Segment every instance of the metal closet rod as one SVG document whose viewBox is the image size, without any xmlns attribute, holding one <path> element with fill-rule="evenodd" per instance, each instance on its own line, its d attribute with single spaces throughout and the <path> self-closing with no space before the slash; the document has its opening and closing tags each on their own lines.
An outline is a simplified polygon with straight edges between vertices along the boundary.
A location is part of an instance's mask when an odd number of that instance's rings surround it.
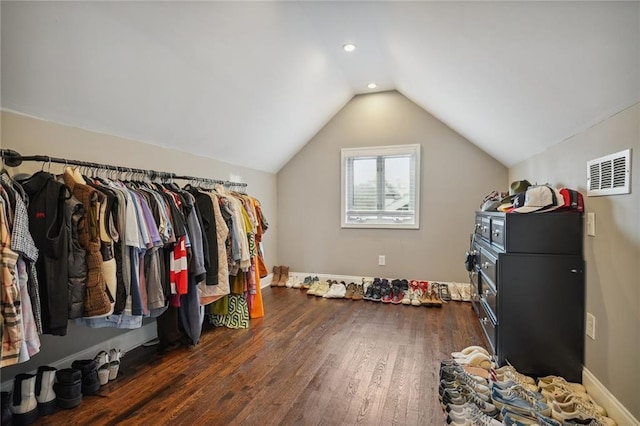
<svg viewBox="0 0 640 426">
<path fill-rule="evenodd" d="M 97 168 L 122 172 L 142 173 L 147 175 L 151 178 L 166 178 L 196 181 L 220 184 L 233 187 L 247 187 L 246 183 L 235 182 L 206 178 L 180 175 L 170 172 L 154 171 L 156 170 L 134 168 L 76 160 L 39 155 L 27 156 L 22 156 L 16 151 L 9 149 L 0 149 L 0 154 L 7 166 L 14 167 L 21 165 L 23 161 L 35 161 L 49 163 L 55 163 L 80 166 L 92 168 Z"/>
</svg>

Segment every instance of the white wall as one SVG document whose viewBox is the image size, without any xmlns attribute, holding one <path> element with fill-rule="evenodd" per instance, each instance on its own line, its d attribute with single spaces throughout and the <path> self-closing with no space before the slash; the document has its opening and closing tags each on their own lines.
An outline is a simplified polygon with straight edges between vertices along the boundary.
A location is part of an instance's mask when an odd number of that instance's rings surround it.
<svg viewBox="0 0 640 426">
<path fill-rule="evenodd" d="M 640 104 L 636 104 L 599 124 L 509 169 L 509 180 L 526 179 L 532 182 L 548 182 L 577 189 L 585 195 L 586 211 L 596 213 L 596 237 L 585 236 L 586 282 L 586 310 L 596 316 L 596 340 L 586 337 L 585 366 L 636 418 L 640 418 L 640 366 L 638 362 L 640 351 Z M 586 161 L 632 147 L 632 194 L 598 197 L 586 197 Z M 563 314 L 558 312 L 560 322 Z"/>
</svg>

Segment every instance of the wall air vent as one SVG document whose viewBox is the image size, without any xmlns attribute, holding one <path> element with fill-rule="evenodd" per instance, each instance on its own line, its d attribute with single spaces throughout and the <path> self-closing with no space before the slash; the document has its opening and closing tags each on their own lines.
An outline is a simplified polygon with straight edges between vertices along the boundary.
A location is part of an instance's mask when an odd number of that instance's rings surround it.
<svg viewBox="0 0 640 426">
<path fill-rule="evenodd" d="M 587 162 L 587 196 L 600 196 L 622 194 L 626 194 L 630 193 L 631 168 L 631 149 L 622 151 L 592 160 Z"/>
</svg>

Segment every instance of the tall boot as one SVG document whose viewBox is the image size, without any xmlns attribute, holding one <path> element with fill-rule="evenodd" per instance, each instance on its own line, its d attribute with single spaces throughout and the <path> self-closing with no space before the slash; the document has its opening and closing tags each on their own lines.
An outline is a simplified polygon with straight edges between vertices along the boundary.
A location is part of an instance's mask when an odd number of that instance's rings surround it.
<svg viewBox="0 0 640 426">
<path fill-rule="evenodd" d="M 72 367 L 80 371 L 82 375 L 82 394 L 86 396 L 95 394 L 100 388 L 100 383 L 99 381 L 97 363 L 92 359 L 88 359 L 84 360 L 77 360 L 72 363 Z"/>
<path fill-rule="evenodd" d="M 79 370 L 72 368 L 67 368 L 56 371 L 56 382 L 54 386 L 54 389 L 56 393 L 56 400 L 59 407 L 67 409 L 77 407 L 82 401 L 82 374 Z"/>
<path fill-rule="evenodd" d="M 278 286 L 281 287 L 285 287 L 289 277 L 289 267 L 287 266 L 281 266 L 280 269 L 280 278 L 278 282 Z"/>
<path fill-rule="evenodd" d="M 279 266 L 274 266 L 273 269 L 273 273 L 271 282 L 270 287 L 275 287 L 279 285 L 280 278 L 281 274 L 281 267 Z"/>
<path fill-rule="evenodd" d="M 13 425 L 28 425 L 34 423 L 38 417 L 37 401 L 35 397 L 35 387 L 36 375 L 32 374 L 19 374 L 14 377 L 13 400 L 10 409 L 13 415 Z"/>
<path fill-rule="evenodd" d="M 55 380 L 56 369 L 48 366 L 39 366 L 37 373 L 35 389 L 35 393 L 38 406 L 39 416 L 45 416 L 54 412 L 56 403 L 56 395 L 53 387 Z"/>
<path fill-rule="evenodd" d="M 11 426 L 12 422 L 12 414 L 10 409 L 11 403 L 11 393 L 2 391 L 1 394 L 1 419 L 0 424 L 4 426 Z"/>
</svg>

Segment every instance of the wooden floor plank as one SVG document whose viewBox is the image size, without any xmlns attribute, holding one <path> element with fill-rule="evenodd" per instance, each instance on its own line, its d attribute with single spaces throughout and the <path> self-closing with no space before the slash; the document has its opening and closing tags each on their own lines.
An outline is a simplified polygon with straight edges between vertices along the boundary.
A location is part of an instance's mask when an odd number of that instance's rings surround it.
<svg viewBox="0 0 640 426">
<path fill-rule="evenodd" d="M 194 425 L 344 425 L 438 425 L 444 421 L 437 394 L 439 362 L 452 352 L 472 344 L 487 345 L 469 303 L 451 302 L 440 309 L 345 300 L 331 300 L 308 296 L 302 291 L 283 288 L 265 288 L 263 292 L 266 317 L 252 321 L 249 330 L 236 330 L 206 326 L 200 343 L 195 348 L 180 348 L 161 356 L 152 348 L 138 347 L 123 358 L 118 379 L 101 388 L 99 395 L 86 397 L 77 409 L 59 411 L 38 420 L 37 424 L 48 425 L 147 425 Z"/>
</svg>

